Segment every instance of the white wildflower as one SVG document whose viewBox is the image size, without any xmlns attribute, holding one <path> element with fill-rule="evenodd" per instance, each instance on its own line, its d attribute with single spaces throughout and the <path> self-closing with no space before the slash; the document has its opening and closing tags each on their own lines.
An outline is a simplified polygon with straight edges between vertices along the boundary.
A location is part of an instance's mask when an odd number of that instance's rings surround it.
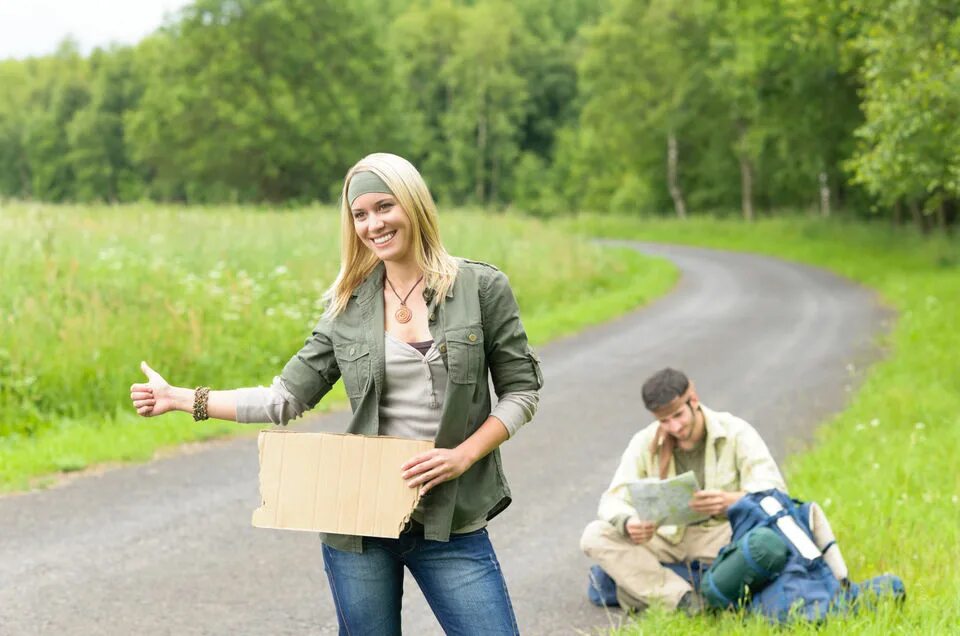
<svg viewBox="0 0 960 636">
<path fill-rule="evenodd" d="M 915 428 L 918 430 L 922 430 L 925 428 L 925 424 L 922 422 L 918 422 L 915 424 Z"/>
<path fill-rule="evenodd" d="M 873 418 L 870 422 L 870 426 L 873 427 L 877 427 L 881 424 L 880 423 L 879 419 L 875 418 Z"/>
</svg>

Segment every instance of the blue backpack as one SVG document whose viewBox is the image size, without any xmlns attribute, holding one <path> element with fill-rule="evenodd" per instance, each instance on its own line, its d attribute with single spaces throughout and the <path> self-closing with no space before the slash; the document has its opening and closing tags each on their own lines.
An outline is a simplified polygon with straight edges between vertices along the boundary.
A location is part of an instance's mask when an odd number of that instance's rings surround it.
<svg viewBox="0 0 960 636">
<path fill-rule="evenodd" d="M 782 623 L 797 619 L 820 621 L 833 613 L 845 613 L 868 605 L 871 598 L 888 596 L 903 600 L 905 592 L 901 579 L 892 575 L 885 575 L 857 584 L 839 581 L 824 560 L 821 550 L 815 545 L 809 524 L 810 504 L 794 500 L 780 490 L 773 489 L 745 495 L 726 512 L 734 533 L 731 542 L 719 555 L 736 548 L 737 542 L 756 528 L 767 528 L 776 532 L 784 539 L 789 552 L 785 566 L 770 583 L 753 593 L 746 605 L 748 610 L 759 613 L 776 622 Z M 704 585 L 710 585 L 710 571 L 704 577 Z"/>
</svg>

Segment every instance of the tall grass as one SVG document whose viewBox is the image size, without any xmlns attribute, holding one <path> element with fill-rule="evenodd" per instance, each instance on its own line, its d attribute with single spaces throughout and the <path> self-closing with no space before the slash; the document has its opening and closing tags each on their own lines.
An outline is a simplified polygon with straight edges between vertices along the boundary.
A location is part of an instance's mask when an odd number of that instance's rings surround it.
<svg viewBox="0 0 960 636">
<path fill-rule="evenodd" d="M 225 207 L 198 209 L 153 206 L 85 207 L 7 204 L 0 209 L 0 490 L 23 488 L 34 475 L 81 469 L 95 462 L 149 458 L 158 447 L 238 431 L 238 426 L 215 421 L 196 425 L 188 416 L 177 414 L 147 421 L 135 416 L 128 400 L 130 383 L 140 381 L 139 362 L 143 358 L 175 385 L 205 384 L 223 388 L 268 383 L 306 338 L 321 312 L 320 297 L 339 266 L 338 217 L 334 209 L 318 207 L 283 211 Z M 675 279 L 673 266 L 626 251 L 610 252 L 536 221 L 473 213 L 449 213 L 440 219 L 446 245 L 454 254 L 494 263 L 510 276 L 531 339 L 537 343 L 614 316 L 668 290 Z M 342 391 L 337 389 L 319 408 L 344 404 Z"/>
<path fill-rule="evenodd" d="M 585 217 L 567 224 L 578 232 L 764 253 L 828 268 L 877 290 L 900 314 L 886 344 L 889 356 L 872 368 L 846 410 L 820 429 L 813 450 L 791 457 L 786 464 L 787 479 L 793 495 L 824 505 L 855 580 L 890 571 L 904 578 L 909 599 L 901 611 L 889 604 L 876 613 L 830 621 L 824 626 L 802 626 L 793 628 L 801 633 L 856 634 L 955 634 L 960 632 L 960 470 L 956 469 L 960 451 L 960 240 L 945 237 L 929 238 L 887 226 L 855 224 L 798 218 L 763 221 L 748 226 L 736 221 L 625 221 L 621 218 Z M 762 622 L 734 617 L 691 619 L 655 611 L 618 634 L 757 634 L 780 633 Z"/>
</svg>

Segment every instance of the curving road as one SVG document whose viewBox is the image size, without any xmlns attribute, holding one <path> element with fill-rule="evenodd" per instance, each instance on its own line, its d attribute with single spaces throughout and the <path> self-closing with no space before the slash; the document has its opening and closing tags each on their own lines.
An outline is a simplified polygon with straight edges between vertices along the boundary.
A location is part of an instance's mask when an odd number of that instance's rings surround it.
<svg viewBox="0 0 960 636">
<path fill-rule="evenodd" d="M 503 448 L 515 504 L 491 523 L 490 528 L 524 634 L 590 633 L 621 620 L 621 614 L 592 607 L 585 599 L 587 562 L 578 549 L 579 532 L 589 520 L 630 436 L 650 419 L 639 400 L 639 385 L 648 374 L 667 364 L 687 371 L 695 380 L 703 401 L 714 408 L 733 411 L 755 424 L 778 459 L 810 440 L 814 425 L 843 406 L 863 367 L 878 356 L 877 337 L 890 317 L 872 293 L 821 270 L 757 256 L 669 246 L 630 243 L 637 249 L 673 260 L 683 273 L 676 290 L 643 310 L 542 349 L 546 382 L 537 419 Z M 256 446 L 252 438 L 210 444 L 195 452 L 79 479 L 61 488 L 0 499 L 0 634 L 247 635 L 336 633 L 336 623 L 315 535 L 261 530 L 250 527 L 250 514 L 258 503 Z M 404 612 L 404 633 L 433 634 L 441 631 L 416 588 L 408 581 Z M 347 413 L 315 419 L 309 427 L 318 430 L 343 430 Z"/>
</svg>

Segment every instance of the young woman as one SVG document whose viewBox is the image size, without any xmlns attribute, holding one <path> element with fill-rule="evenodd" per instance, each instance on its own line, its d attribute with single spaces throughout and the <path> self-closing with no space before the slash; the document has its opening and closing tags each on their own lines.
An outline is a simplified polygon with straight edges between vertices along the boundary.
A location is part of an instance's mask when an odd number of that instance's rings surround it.
<svg viewBox="0 0 960 636">
<path fill-rule="evenodd" d="M 143 362 L 148 381 L 131 387 L 131 400 L 140 415 L 150 417 L 174 410 L 192 412 L 194 417 L 283 424 L 310 409 L 342 378 L 354 412 L 348 433 L 435 439 L 435 449 L 413 457 L 400 468 L 404 479 L 424 495 L 408 527 L 397 540 L 328 534 L 322 535 L 324 562 L 337 611 L 341 634 L 400 634 L 400 609 L 404 566 L 412 573 L 446 633 L 517 634 L 518 629 L 504 579 L 484 526 L 511 502 L 497 447 L 535 415 L 542 379 L 538 360 L 529 346 L 506 275 L 490 265 L 449 256 L 440 241 L 435 204 L 420 174 L 406 159 L 381 152 L 365 157 L 347 172 L 341 199 L 341 268 L 326 296 L 327 309 L 309 339 L 268 387 L 216 391 L 173 387 Z M 490 378 L 499 400 L 491 409 Z"/>
</svg>

